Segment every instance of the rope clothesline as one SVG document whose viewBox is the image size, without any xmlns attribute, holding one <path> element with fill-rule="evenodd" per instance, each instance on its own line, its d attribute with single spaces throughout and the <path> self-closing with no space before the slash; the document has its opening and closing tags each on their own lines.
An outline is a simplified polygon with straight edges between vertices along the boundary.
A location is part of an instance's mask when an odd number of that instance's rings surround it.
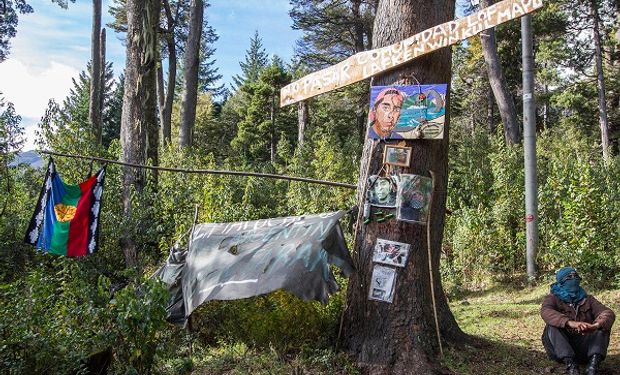
<svg viewBox="0 0 620 375">
<path fill-rule="evenodd" d="M 159 171 L 201 174 L 229 175 L 278 179 L 292 181 L 297 181 L 353 189 L 357 189 L 356 185 L 337 182 L 300 177 L 272 174 L 252 172 L 205 169 L 188 169 L 165 167 L 146 165 L 131 163 L 91 156 L 86 156 L 47 151 L 37 151 L 40 153 L 55 156 L 74 158 L 79 159 L 92 160 L 132 167 Z"/>
</svg>

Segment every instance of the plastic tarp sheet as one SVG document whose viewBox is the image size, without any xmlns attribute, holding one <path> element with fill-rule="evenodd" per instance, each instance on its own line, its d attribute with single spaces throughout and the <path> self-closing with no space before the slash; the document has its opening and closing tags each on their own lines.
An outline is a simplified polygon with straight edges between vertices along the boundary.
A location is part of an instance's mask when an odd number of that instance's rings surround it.
<svg viewBox="0 0 620 375">
<path fill-rule="evenodd" d="M 347 249 L 339 221 L 347 212 L 340 211 L 323 214 L 280 218 L 242 222 L 197 224 L 190 235 L 188 251 L 178 248 L 173 249 L 165 265 L 154 274 L 168 284 L 172 296 L 168 310 L 168 320 L 180 325 L 201 304 L 210 300 L 235 300 L 264 294 L 280 289 L 286 290 L 305 300 L 316 300 L 326 303 L 329 295 L 337 291 L 338 287 L 329 265 L 334 265 L 340 268 L 346 277 L 353 272 L 352 260 Z"/>
</svg>

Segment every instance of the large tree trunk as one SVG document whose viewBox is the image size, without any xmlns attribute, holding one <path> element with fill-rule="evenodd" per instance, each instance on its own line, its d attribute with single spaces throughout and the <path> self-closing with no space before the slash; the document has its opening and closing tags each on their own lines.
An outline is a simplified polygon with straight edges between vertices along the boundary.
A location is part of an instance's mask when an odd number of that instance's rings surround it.
<svg viewBox="0 0 620 375">
<path fill-rule="evenodd" d="M 434 321 L 428 265 L 426 227 L 419 225 L 392 220 L 382 223 L 361 224 L 358 216 L 354 257 L 357 272 L 350 278 L 343 327 L 343 340 L 347 350 L 366 371 L 373 374 L 432 374 L 436 370 L 438 347 Z M 439 262 L 445 216 L 445 209 L 447 193 L 449 118 L 447 114 L 443 140 L 418 140 L 397 142 L 413 147 L 411 167 L 402 169 L 402 173 L 412 173 L 429 176 L 429 171 L 433 171 L 436 179 L 430 218 L 431 234 L 432 268 L 441 336 L 445 342 L 459 342 L 468 338 L 458 326 L 450 310 L 440 281 Z M 373 46 L 377 48 L 394 43 L 432 26 L 451 20 L 454 15 L 454 1 L 434 0 L 426 2 L 413 2 L 406 0 L 382 0 L 379 5 L 374 28 Z M 373 268 L 372 253 L 377 237 L 412 244 L 406 266 L 397 270 L 396 290 L 393 304 L 368 300 L 370 280 Z M 451 83 L 451 49 L 444 48 L 374 79 L 374 85 L 411 84 L 415 83 L 414 77 L 422 83 Z M 366 138 L 361 162 L 357 201 L 360 208 L 364 206 L 367 175 L 376 174 L 381 169 L 383 145 L 373 146 L 372 140 Z"/>
<path fill-rule="evenodd" d="M 519 125 L 514 101 L 510 92 L 502 69 L 497 51 L 495 29 L 492 28 L 482 32 L 480 37 L 489 80 L 498 108 L 504 127 L 505 139 L 507 144 L 515 145 L 521 143 L 521 133 Z M 480 0 L 481 5 L 484 9 L 492 4 L 492 0 Z"/>
<path fill-rule="evenodd" d="M 309 122 L 309 110 L 307 101 L 300 101 L 298 104 L 298 147 L 302 147 L 304 142 L 305 132 L 308 126 Z"/>
<path fill-rule="evenodd" d="M 121 128 L 122 162 L 144 164 L 147 156 L 147 135 L 150 129 L 157 126 L 156 113 L 156 87 L 158 0 L 128 0 L 126 8 L 128 25 L 127 38 L 127 49 Z M 122 193 L 123 214 L 131 222 L 132 208 L 131 196 L 134 189 L 138 192 L 142 191 L 145 181 L 143 170 L 126 166 L 123 170 Z M 127 266 L 131 267 L 137 265 L 137 253 L 131 225 L 126 225 L 121 240 L 121 245 L 124 253 Z"/>
<path fill-rule="evenodd" d="M 609 158 L 609 140 L 608 129 L 609 129 L 604 77 L 603 69 L 601 40 L 600 29 L 600 19 L 596 0 L 590 0 L 590 9 L 593 25 L 592 32 L 592 36 L 594 40 L 595 48 L 595 60 L 597 76 L 598 105 L 599 113 L 599 125 L 600 125 L 603 156 L 604 161 L 607 165 Z"/>
<path fill-rule="evenodd" d="M 180 136 L 179 144 L 183 147 L 188 147 L 192 145 L 193 131 L 196 115 L 199 62 L 200 42 L 202 30 L 204 6 L 202 0 L 191 0 L 190 7 L 189 33 L 185 49 L 184 64 L 184 87 L 181 107 Z"/>
<path fill-rule="evenodd" d="M 91 38 L 91 80 L 90 87 L 89 110 L 89 119 L 98 145 L 101 145 L 102 135 L 102 131 L 101 82 L 100 77 L 102 69 L 105 71 L 105 67 L 101 67 L 101 55 L 100 50 L 101 46 L 100 42 L 101 22 L 101 0 L 93 0 L 93 14 Z"/>
</svg>

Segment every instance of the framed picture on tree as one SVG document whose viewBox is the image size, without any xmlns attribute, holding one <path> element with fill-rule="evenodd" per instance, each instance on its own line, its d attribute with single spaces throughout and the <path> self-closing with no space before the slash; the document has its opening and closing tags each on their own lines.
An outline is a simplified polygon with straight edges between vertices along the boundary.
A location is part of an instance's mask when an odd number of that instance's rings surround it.
<svg viewBox="0 0 620 375">
<path fill-rule="evenodd" d="M 390 145 L 385 145 L 383 163 L 396 166 L 407 167 L 410 165 L 412 149 L 411 147 L 406 147 Z"/>
<path fill-rule="evenodd" d="M 426 224 L 428 213 L 430 209 L 429 205 L 431 200 L 432 188 L 432 179 L 428 177 L 410 174 L 401 174 L 398 188 L 397 201 L 397 220 L 422 224 Z"/>
</svg>

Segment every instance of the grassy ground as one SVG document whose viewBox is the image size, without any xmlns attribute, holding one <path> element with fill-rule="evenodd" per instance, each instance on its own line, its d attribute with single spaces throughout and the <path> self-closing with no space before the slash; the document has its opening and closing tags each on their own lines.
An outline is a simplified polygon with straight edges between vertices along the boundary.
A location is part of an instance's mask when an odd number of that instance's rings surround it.
<svg viewBox="0 0 620 375">
<path fill-rule="evenodd" d="M 547 359 L 540 338 L 544 325 L 538 311 L 543 298 L 548 291 L 548 284 L 535 287 L 521 287 L 512 289 L 504 286 L 496 286 L 482 291 L 465 293 L 459 298 L 451 301 L 451 308 L 460 326 L 466 333 L 476 337 L 482 346 L 455 349 L 446 347 L 442 365 L 456 374 L 524 375 L 529 374 L 564 374 L 563 366 Z M 328 350 L 307 352 L 285 357 L 274 350 L 253 350 L 242 344 L 225 345 L 196 354 L 192 363 L 170 363 L 163 373 L 222 374 L 230 375 L 237 374 L 355 374 L 359 373 L 344 354 Z M 620 322 L 615 325 L 607 358 L 601 369 L 601 375 L 620 374 Z M 620 290 L 607 290 L 592 293 L 603 303 L 620 313 Z"/>
<path fill-rule="evenodd" d="M 483 339 L 489 345 L 485 348 L 467 348 L 463 351 L 448 350 L 443 364 L 458 374 L 561 374 L 564 370 L 563 366 L 547 360 L 540 338 L 544 325 L 538 311 L 543 298 L 548 292 L 548 285 L 533 288 L 510 289 L 505 287 L 494 287 L 488 290 L 466 294 L 460 299 L 451 302 L 451 308 L 461 328 L 467 333 Z M 601 369 L 601 374 L 620 374 L 620 330 L 617 323 L 613 331 L 607 359 Z M 618 314 L 620 310 L 620 290 L 609 290 L 591 293 L 611 308 Z"/>
</svg>

